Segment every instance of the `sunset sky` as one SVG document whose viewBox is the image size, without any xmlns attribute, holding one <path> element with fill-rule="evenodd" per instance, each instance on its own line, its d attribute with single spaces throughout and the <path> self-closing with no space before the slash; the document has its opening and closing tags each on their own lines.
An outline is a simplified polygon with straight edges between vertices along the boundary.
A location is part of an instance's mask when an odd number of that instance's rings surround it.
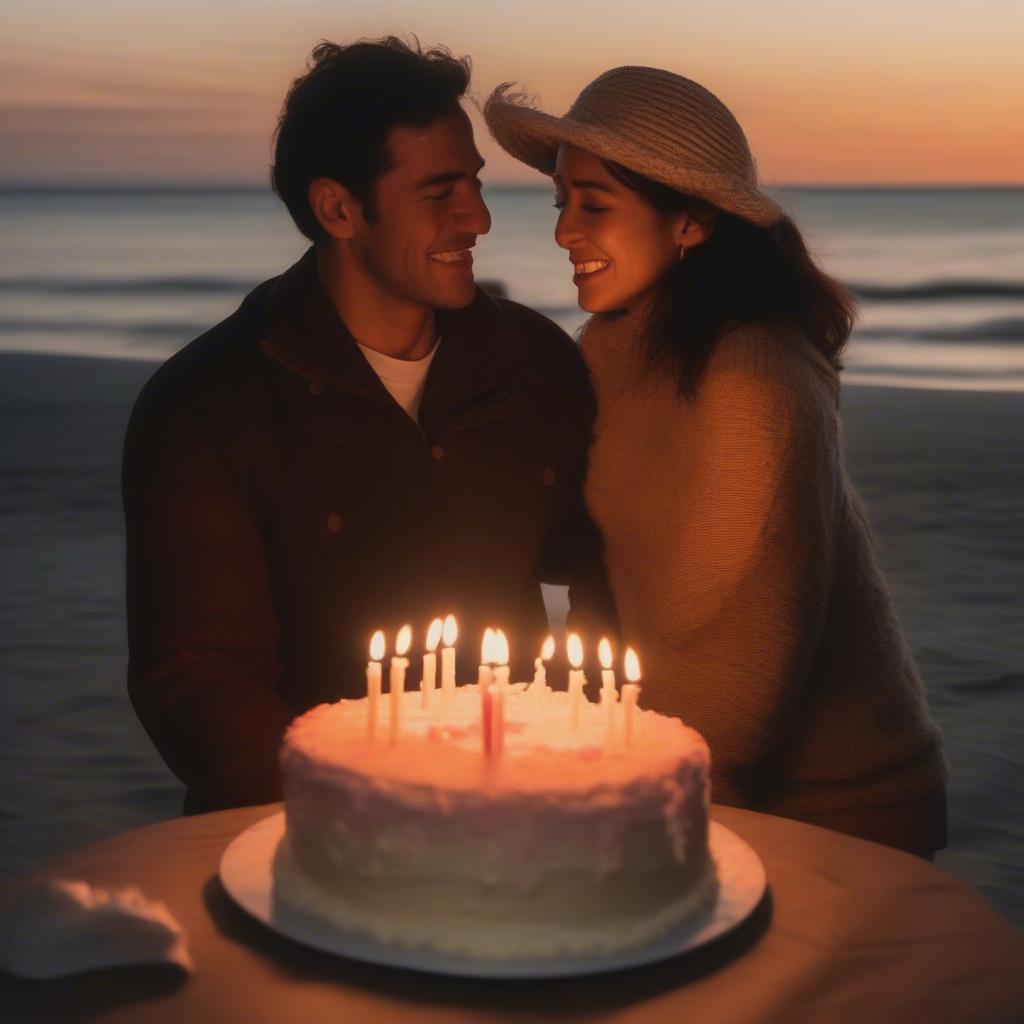
<svg viewBox="0 0 1024 1024">
<path fill-rule="evenodd" d="M 424 44 L 441 43 L 474 59 L 474 92 L 482 96 L 503 79 L 520 80 L 553 113 L 563 114 L 581 87 L 607 67 L 630 63 L 664 67 L 702 82 L 728 104 L 745 128 L 765 181 L 777 183 L 1022 183 L 1024 177 L 1024 6 L 1017 0 L 885 0 L 850 2 L 735 0 L 636 0 L 615 4 L 561 0 L 468 3 L 455 0 L 298 0 L 292 10 L 279 1 L 187 0 L 161 4 L 138 0 L 7 0 L 0 51 L 0 133 L 3 148 L 0 181 L 28 183 L 264 182 L 270 135 L 283 95 L 317 40 L 416 32 Z M 499 152 L 480 129 L 488 183 L 540 180 Z"/>
</svg>

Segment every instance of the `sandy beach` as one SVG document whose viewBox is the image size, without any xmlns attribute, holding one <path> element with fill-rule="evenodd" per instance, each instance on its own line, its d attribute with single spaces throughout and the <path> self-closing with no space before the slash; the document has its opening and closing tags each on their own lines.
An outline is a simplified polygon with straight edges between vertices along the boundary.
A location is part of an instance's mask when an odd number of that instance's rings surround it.
<svg viewBox="0 0 1024 1024">
<path fill-rule="evenodd" d="M 135 394 L 155 367 L 151 362 L 3 353 L 0 357 L 0 413 L 2 428 L 0 515 L 5 581 L 0 619 L 0 669 L 4 683 L 0 719 L 0 874 L 18 873 L 61 851 L 134 826 L 178 814 L 182 791 L 149 744 L 127 701 L 119 467 L 123 431 Z M 1024 707 L 1019 698 L 1024 650 L 1020 636 L 1024 566 L 1019 484 L 1024 477 L 1024 396 L 1012 394 L 850 386 L 842 399 L 848 466 L 870 512 L 883 566 L 927 685 L 934 715 L 944 730 L 951 767 L 951 844 L 938 863 L 977 887 L 1002 911 L 1024 926 Z"/>
</svg>

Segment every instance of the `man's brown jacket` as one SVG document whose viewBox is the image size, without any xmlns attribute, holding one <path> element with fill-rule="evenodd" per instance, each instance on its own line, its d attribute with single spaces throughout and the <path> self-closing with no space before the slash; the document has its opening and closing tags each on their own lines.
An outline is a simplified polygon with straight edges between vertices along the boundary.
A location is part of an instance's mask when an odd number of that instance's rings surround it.
<svg viewBox="0 0 1024 1024">
<path fill-rule="evenodd" d="M 442 340 L 427 377 L 418 426 L 392 399 L 358 349 L 320 285 L 312 250 L 282 276 L 258 286 L 232 315 L 169 360 L 146 385 L 134 409 L 126 438 L 123 485 L 127 532 L 129 691 L 138 715 L 170 768 L 187 785 L 186 809 L 199 810 L 277 799 L 277 749 L 291 717 L 320 702 L 364 695 L 368 640 L 374 629 L 385 628 L 390 640 L 405 621 L 416 628 L 409 683 L 417 686 L 424 628 L 433 617 L 453 612 L 460 622 L 459 677 L 472 678 L 486 624 L 508 631 L 521 679 L 547 630 L 539 581 L 571 582 L 593 613 L 603 602 L 597 532 L 582 510 L 581 485 L 594 415 L 593 395 L 576 345 L 550 321 L 525 307 L 482 293 L 465 309 L 438 313 Z"/>
</svg>

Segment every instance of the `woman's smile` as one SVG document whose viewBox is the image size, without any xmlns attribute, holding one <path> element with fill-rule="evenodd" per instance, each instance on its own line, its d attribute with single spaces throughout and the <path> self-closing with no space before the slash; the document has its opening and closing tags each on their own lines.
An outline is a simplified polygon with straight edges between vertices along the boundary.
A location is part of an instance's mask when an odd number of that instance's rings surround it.
<svg viewBox="0 0 1024 1024">
<path fill-rule="evenodd" d="M 574 283 L 578 284 L 602 272 L 611 266 L 611 261 L 598 259 L 584 261 L 574 262 L 574 273 L 573 277 Z"/>
</svg>

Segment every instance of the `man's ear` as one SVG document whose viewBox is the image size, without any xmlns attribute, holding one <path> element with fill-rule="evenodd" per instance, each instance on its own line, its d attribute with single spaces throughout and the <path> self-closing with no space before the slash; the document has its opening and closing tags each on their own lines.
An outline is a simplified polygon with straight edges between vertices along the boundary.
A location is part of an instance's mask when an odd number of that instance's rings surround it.
<svg viewBox="0 0 1024 1024">
<path fill-rule="evenodd" d="M 307 196 L 313 213 L 324 230 L 332 237 L 338 239 L 351 239 L 354 233 L 354 218 L 360 216 L 360 209 L 356 200 L 346 188 L 333 179 L 321 177 L 313 180 L 308 187 Z"/>
</svg>

